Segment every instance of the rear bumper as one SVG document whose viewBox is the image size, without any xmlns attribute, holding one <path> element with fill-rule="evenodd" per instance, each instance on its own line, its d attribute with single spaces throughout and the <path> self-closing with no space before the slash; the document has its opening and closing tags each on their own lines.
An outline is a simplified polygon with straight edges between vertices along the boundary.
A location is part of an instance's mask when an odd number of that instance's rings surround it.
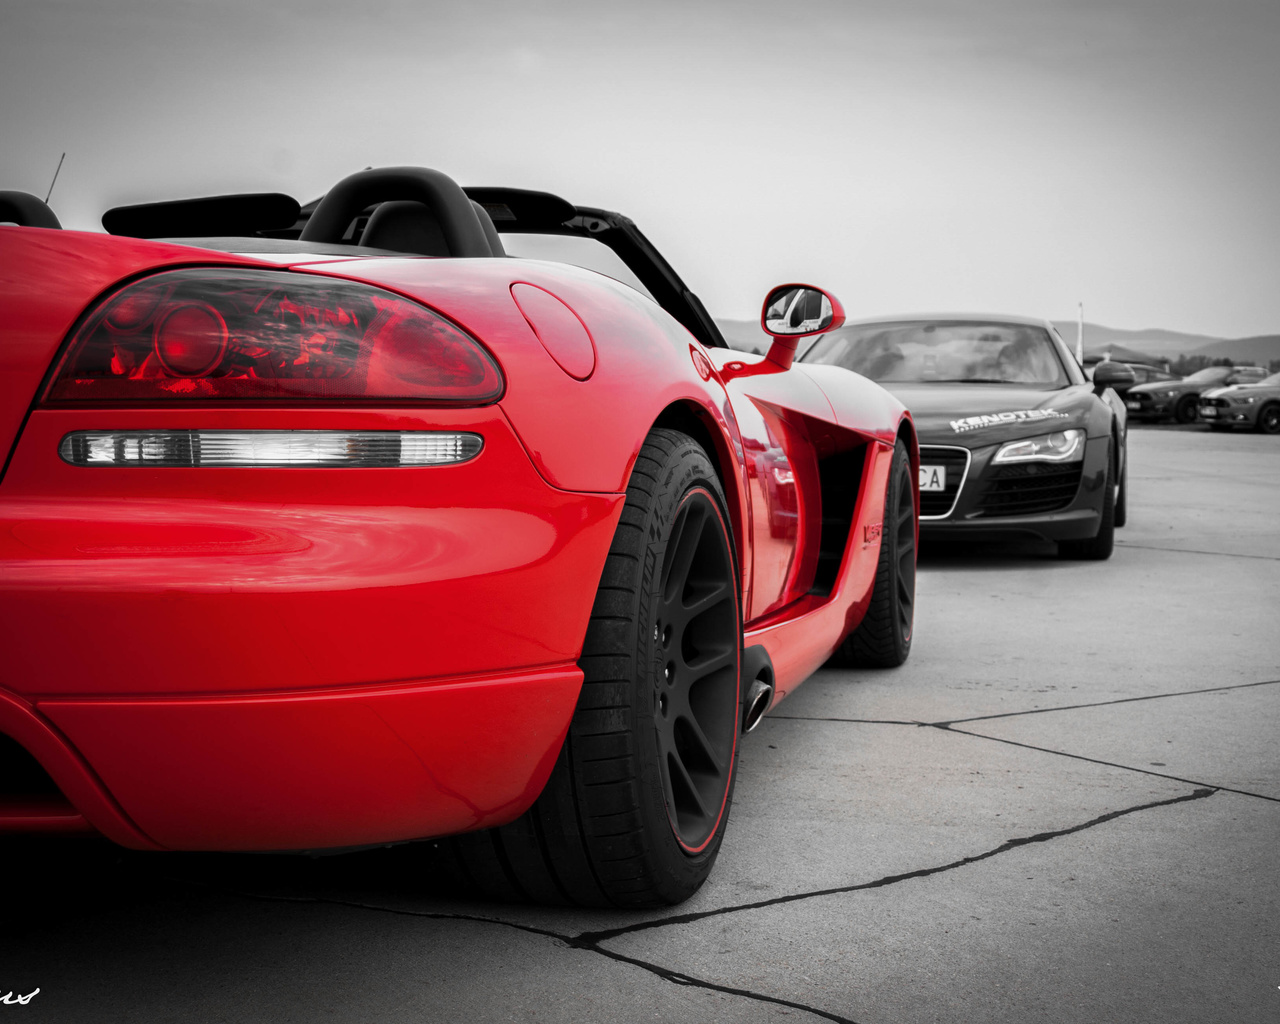
<svg viewBox="0 0 1280 1024">
<path fill-rule="evenodd" d="M 561 665 L 523 673 L 305 693 L 262 693 L 169 699 L 41 700 L 33 706 L 10 695 L 0 705 L 0 729 L 25 743 L 87 823 L 114 840 L 132 847 L 195 850 L 281 850 L 353 846 L 456 833 L 503 823 L 523 813 L 542 790 L 562 743 L 583 678 L 576 665 Z M 52 831 L 53 815 L 32 823 L 21 804 L 6 807 L 0 799 L 0 828 Z"/>
<path fill-rule="evenodd" d="M 535 799 L 563 742 L 582 680 L 576 662 L 624 495 L 564 492 L 540 478 L 499 408 L 473 410 L 275 411 L 38 410 L 30 417 L 0 491 L 0 727 L 40 763 L 66 800 L 0 799 L 0 830 L 55 831 L 91 827 L 127 846 L 214 850 L 305 849 L 373 844 L 485 828 L 515 818 Z M 458 466 L 391 469 L 84 468 L 67 465 L 56 456 L 59 439 L 72 429 L 172 428 L 468 429 L 485 437 L 482 454 Z"/>
</svg>

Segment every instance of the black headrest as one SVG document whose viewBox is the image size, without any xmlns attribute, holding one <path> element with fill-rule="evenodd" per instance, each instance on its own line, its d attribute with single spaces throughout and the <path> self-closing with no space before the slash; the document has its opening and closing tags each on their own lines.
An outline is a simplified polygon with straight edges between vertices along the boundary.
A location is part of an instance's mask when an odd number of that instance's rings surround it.
<svg viewBox="0 0 1280 1024">
<path fill-rule="evenodd" d="M 53 211 L 38 197 L 21 191 L 0 191 L 0 223 L 11 222 L 21 226 L 59 229 L 61 225 Z"/>
<path fill-rule="evenodd" d="M 360 240 L 362 246 L 436 257 L 452 256 L 447 240 L 433 214 L 424 204 L 410 200 L 383 202 L 371 214 Z"/>
</svg>

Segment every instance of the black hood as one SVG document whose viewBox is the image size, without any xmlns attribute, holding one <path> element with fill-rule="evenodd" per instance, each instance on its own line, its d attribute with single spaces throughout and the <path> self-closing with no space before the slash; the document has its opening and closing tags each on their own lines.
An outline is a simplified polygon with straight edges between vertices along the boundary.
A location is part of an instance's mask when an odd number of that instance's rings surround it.
<svg viewBox="0 0 1280 1024">
<path fill-rule="evenodd" d="M 886 382 L 881 384 L 907 406 L 913 416 L 921 443 L 945 443 L 976 447 L 1076 427 L 1086 427 L 1089 415 L 1097 401 L 1089 385 L 1077 385 L 1052 390 L 1014 385 L 990 385 L 967 383 L 937 383 L 931 384 Z"/>
</svg>

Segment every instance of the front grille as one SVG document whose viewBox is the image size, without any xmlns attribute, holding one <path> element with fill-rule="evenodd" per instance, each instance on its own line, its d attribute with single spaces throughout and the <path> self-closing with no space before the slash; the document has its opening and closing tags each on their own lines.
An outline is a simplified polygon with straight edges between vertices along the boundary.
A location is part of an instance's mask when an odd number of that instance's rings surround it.
<svg viewBox="0 0 1280 1024">
<path fill-rule="evenodd" d="M 1229 406 L 1228 400 L 1221 398 L 1200 398 L 1199 404 L 1223 409 Z"/>
<path fill-rule="evenodd" d="M 982 491 L 976 504 L 976 514 L 984 517 L 1028 515 L 1056 511 L 1066 507 L 1074 500 L 1081 481 L 1083 462 L 1065 464 L 1031 462 L 993 467 L 987 472 Z"/>
<path fill-rule="evenodd" d="M 1142 392 L 1135 392 L 1131 390 L 1125 394 L 1126 400 L 1135 401 L 1142 405 L 1147 406 L 1153 404 L 1154 398 L 1150 393 Z"/>
<path fill-rule="evenodd" d="M 922 445 L 920 449 L 921 466 L 940 465 L 945 467 L 946 481 L 944 491 L 920 491 L 921 511 L 921 518 L 942 518 L 949 514 L 954 507 L 968 469 L 970 455 L 966 449 L 960 448 Z"/>
</svg>

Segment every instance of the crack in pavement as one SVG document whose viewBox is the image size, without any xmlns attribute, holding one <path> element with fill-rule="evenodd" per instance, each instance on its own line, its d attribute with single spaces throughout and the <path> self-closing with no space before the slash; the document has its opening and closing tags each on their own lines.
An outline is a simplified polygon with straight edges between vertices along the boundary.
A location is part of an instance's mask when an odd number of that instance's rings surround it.
<svg viewBox="0 0 1280 1024">
<path fill-rule="evenodd" d="M 1237 684 L 1116 699 L 1110 700 L 1009 712 L 955 719 L 934 721 L 870 719 L 833 716 L 814 716 L 767 714 L 766 718 L 773 720 L 812 721 L 819 722 L 837 722 L 853 724 L 876 724 L 936 727 L 946 729 L 959 724 L 1060 711 L 1099 707 L 1174 697 L 1227 691 L 1264 686 L 1280 685 L 1280 680 L 1267 680 L 1250 683 Z"/>
<path fill-rule="evenodd" d="M 1268 680 L 1250 683 L 1237 684 L 1116 699 L 1112 700 L 1011 712 L 924 723 L 919 723 L 939 727 L 948 727 L 957 723 L 965 723 L 1067 710 L 1079 709 L 1161 699 L 1172 697 L 1218 692 L 1280 684 L 1280 680 Z"/>
<path fill-rule="evenodd" d="M 1045 842 L 1096 827 L 1107 822 L 1141 811 L 1203 799 L 1213 795 L 1218 787 L 1206 787 L 1180 796 L 1134 806 L 1107 813 L 1073 826 L 1008 840 L 996 847 L 979 854 L 968 856 L 940 865 L 882 877 L 872 881 L 803 892 L 709 910 L 675 915 L 614 929 L 581 933 L 575 941 L 597 944 L 620 936 L 654 928 L 690 923 L 712 917 L 781 905 L 816 898 L 884 887 L 911 879 L 922 878 L 950 871 L 989 859 L 1026 845 Z"/>
<path fill-rule="evenodd" d="M 1216 551 L 1210 551 L 1198 549 L 1187 549 L 1116 541 L 1115 546 L 1119 548 L 1129 548 L 1191 554 L 1205 555 L 1225 557 L 1280 561 L 1280 556 L 1272 556 L 1256 554 Z"/>
<path fill-rule="evenodd" d="M 575 942 L 575 948 L 589 949 L 616 961 L 637 966 L 673 983 L 692 986 L 744 997 L 800 1010 L 840 1024 L 858 1024 L 851 1019 L 805 1004 L 744 989 L 738 989 L 686 975 L 601 947 L 593 943 L 579 945 Z"/>
<path fill-rule="evenodd" d="M 605 948 L 601 944 L 612 939 L 650 929 L 690 923 L 713 917 L 829 896 L 885 887 L 909 880 L 928 877 L 977 863 L 1027 845 L 1046 842 L 1082 831 L 1137 812 L 1207 798 L 1222 787 L 1197 788 L 1192 793 L 1109 812 L 1074 826 L 1011 839 L 990 850 L 940 865 L 882 877 L 872 881 L 803 892 L 698 912 L 674 915 L 622 927 L 572 935 L 504 919 L 477 915 L 416 910 L 322 896 L 293 896 L 257 893 L 188 879 L 168 878 L 171 882 L 202 887 L 247 899 L 268 902 L 331 905 L 401 916 L 496 925 L 555 940 L 570 948 L 591 952 L 641 969 L 665 981 L 795 1009 L 840 1024 L 857 1024 L 855 1020 L 809 1005 L 756 991 L 728 986 L 673 970 Z M 949 730 L 982 738 L 980 734 Z"/>
<path fill-rule="evenodd" d="M 297 896 L 257 893 L 190 879 L 168 877 L 170 882 L 201 887 L 255 901 L 338 906 L 399 916 L 460 921 L 500 926 L 560 942 L 569 948 L 591 952 L 640 969 L 670 983 L 707 990 L 798 1010 L 838 1024 L 854 1024 L 858 1022 L 817 1007 L 761 992 L 720 984 L 605 948 L 602 942 L 642 931 L 697 922 L 709 918 L 830 896 L 886 887 L 909 880 L 933 876 L 987 860 L 1019 848 L 1068 836 L 1138 812 L 1204 799 L 1221 790 L 1240 792 L 1226 787 L 1203 786 L 1187 794 L 1109 812 L 1073 826 L 1011 839 L 989 850 L 940 865 L 886 876 L 867 882 L 808 891 L 704 911 L 673 915 L 612 929 L 586 931 L 573 935 L 504 919 L 478 915 L 408 909 L 325 896 Z M 997 739 L 939 725 L 939 729 L 986 739 Z M 923 726 L 928 723 L 903 723 Z"/>
<path fill-rule="evenodd" d="M 414 910 L 324 896 L 294 896 L 258 893 L 193 880 L 168 877 L 169 882 L 196 886 L 254 901 L 338 906 L 401 916 L 441 920 L 449 920 L 496 925 L 555 940 L 570 948 L 594 953 L 644 970 L 663 980 L 674 984 L 703 989 L 794 1009 L 840 1024 L 857 1024 L 856 1021 L 807 1004 L 747 989 L 735 988 L 668 969 L 658 964 L 632 957 L 601 947 L 584 932 L 576 936 L 504 919 L 478 915 Z"/>
<path fill-rule="evenodd" d="M 915 726 L 930 724 L 916 720 L 888 720 L 833 717 L 779 715 L 774 714 L 767 714 L 766 718 L 770 720 L 791 720 L 795 721 L 836 722 L 859 724 L 877 724 Z"/>
<path fill-rule="evenodd" d="M 1052 754 L 1104 766 L 1121 769 L 1200 787 L 1208 787 L 1216 791 L 1224 791 L 1272 802 L 1280 803 L 1280 798 L 1224 785 L 1186 778 L 1166 773 L 1153 772 L 1148 769 L 1104 760 L 1022 742 L 951 727 L 945 723 L 934 725 L 922 722 L 942 731 L 974 737 L 1018 747 Z"/>
</svg>

